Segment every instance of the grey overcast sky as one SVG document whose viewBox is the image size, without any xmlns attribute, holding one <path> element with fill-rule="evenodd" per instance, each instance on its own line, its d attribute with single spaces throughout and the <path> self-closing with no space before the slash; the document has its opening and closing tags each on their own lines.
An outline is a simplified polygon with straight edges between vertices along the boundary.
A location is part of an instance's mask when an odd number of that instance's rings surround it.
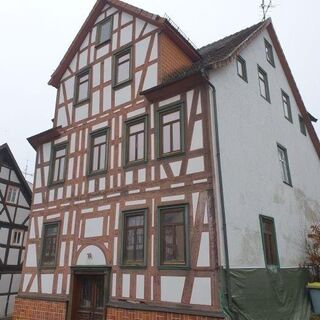
<svg viewBox="0 0 320 320">
<path fill-rule="evenodd" d="M 0 8 L 0 34 L 1 38 L 0 65 L 0 144 L 8 142 L 22 170 L 29 160 L 29 172 L 33 173 L 36 154 L 25 139 L 30 136 L 53 127 L 51 121 L 54 113 L 56 89 L 47 85 L 50 76 L 57 66 L 94 4 L 96 0 L 22 0 L 8 1 L 2 0 Z M 269 12 L 290 66 L 307 108 L 315 117 L 320 118 L 320 61 L 319 57 L 320 47 L 320 0 L 274 0 L 275 7 Z M 178 26 L 189 36 L 198 48 L 258 22 L 262 16 L 259 6 L 262 0 L 200 0 L 196 1 L 176 0 L 126 0 L 131 4 L 160 15 L 167 13 Z M 320 123 L 315 126 L 320 136 Z"/>
</svg>

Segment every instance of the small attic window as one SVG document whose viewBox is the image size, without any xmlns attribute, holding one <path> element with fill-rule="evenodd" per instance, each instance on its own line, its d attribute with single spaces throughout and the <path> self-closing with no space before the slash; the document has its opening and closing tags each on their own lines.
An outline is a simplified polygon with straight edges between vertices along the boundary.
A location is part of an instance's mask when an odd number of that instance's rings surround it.
<svg viewBox="0 0 320 320">
<path fill-rule="evenodd" d="M 237 67 L 237 73 L 239 77 L 243 79 L 243 80 L 247 82 L 248 81 L 247 76 L 246 62 L 241 56 L 237 56 L 237 61 L 236 59 Z"/>
<path fill-rule="evenodd" d="M 307 134 L 305 123 L 303 117 L 299 115 L 299 120 L 300 130 L 302 134 L 306 136 Z"/>
<path fill-rule="evenodd" d="M 112 23 L 112 19 L 110 16 L 109 18 L 102 20 L 97 26 L 96 42 L 96 46 L 98 46 L 106 43 L 111 40 Z"/>
<path fill-rule="evenodd" d="M 266 58 L 269 63 L 274 67 L 275 67 L 274 55 L 273 54 L 273 48 L 271 44 L 265 39 L 265 44 Z"/>
</svg>

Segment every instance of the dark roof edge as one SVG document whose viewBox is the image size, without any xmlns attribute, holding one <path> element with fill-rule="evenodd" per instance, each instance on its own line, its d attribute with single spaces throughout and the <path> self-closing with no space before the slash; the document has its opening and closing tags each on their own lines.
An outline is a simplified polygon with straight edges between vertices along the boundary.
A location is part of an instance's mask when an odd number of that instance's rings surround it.
<svg viewBox="0 0 320 320">
<path fill-rule="evenodd" d="M 51 140 L 59 138 L 62 132 L 62 128 L 60 125 L 59 127 L 55 127 L 35 135 L 28 138 L 27 139 L 27 140 L 36 151 L 37 151 L 38 146 L 47 142 L 51 141 Z"/>
</svg>

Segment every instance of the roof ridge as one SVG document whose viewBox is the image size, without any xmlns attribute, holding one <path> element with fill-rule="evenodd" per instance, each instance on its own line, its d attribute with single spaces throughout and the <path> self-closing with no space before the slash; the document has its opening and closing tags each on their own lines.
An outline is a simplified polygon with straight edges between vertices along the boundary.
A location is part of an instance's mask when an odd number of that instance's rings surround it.
<svg viewBox="0 0 320 320">
<path fill-rule="evenodd" d="M 200 52 L 211 46 L 220 42 L 222 42 L 228 39 L 229 38 L 234 37 L 240 34 L 250 30 L 250 29 L 254 29 L 261 26 L 268 21 L 268 22 L 272 19 L 268 18 L 267 20 L 261 21 L 255 24 L 238 31 L 232 34 L 230 34 L 224 37 L 206 45 L 205 45 L 198 49 L 199 53 Z"/>
</svg>

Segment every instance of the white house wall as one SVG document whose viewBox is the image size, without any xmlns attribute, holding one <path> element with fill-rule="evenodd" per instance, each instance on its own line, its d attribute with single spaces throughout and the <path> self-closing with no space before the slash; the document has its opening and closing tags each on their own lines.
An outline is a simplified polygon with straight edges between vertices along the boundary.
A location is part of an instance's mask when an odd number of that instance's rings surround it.
<svg viewBox="0 0 320 320">
<path fill-rule="evenodd" d="M 275 68 L 266 61 L 264 38 L 272 43 L 267 30 L 261 34 L 239 54 L 246 60 L 248 79 L 248 83 L 242 80 L 237 74 L 236 61 L 210 74 L 210 79 L 216 88 L 223 182 L 224 189 L 229 248 L 230 264 L 231 268 L 265 267 L 260 228 L 259 214 L 274 218 L 281 267 L 297 267 L 305 261 L 305 243 L 307 228 L 311 223 L 319 220 L 320 208 L 320 162 L 310 138 L 303 135 L 300 131 L 297 105 L 274 48 Z M 277 142 L 287 148 L 293 187 L 283 184 L 277 152 Z M 270 91 L 271 104 L 260 96 L 257 69 L 257 63 L 263 68 L 268 76 Z M 284 118 L 282 102 L 281 88 L 290 96 L 293 124 Z"/>
</svg>

